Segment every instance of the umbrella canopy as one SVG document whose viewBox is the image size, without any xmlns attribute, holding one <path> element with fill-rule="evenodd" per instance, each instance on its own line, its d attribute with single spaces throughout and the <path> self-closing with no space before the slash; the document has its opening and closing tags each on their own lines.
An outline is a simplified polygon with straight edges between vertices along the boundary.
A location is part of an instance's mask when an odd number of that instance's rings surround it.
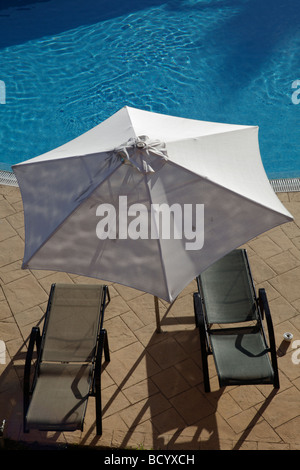
<svg viewBox="0 0 300 470">
<path fill-rule="evenodd" d="M 75 139 L 45 154 L 13 166 L 22 195 L 25 220 L 25 248 L 23 268 L 44 269 L 69 272 L 115 282 L 144 291 L 171 302 L 192 279 L 221 257 L 264 231 L 293 219 L 274 193 L 263 168 L 258 143 L 258 127 L 207 122 L 181 118 L 124 107 L 102 123 Z"/>
</svg>

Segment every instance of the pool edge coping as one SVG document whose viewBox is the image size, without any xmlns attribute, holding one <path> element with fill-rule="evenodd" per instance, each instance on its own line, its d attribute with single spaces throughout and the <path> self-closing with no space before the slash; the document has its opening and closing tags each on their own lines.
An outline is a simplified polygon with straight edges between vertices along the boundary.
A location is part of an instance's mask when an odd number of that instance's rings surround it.
<svg viewBox="0 0 300 470">
<path fill-rule="evenodd" d="M 268 179 L 275 193 L 286 192 L 300 192 L 300 177 L 298 178 L 290 178 Z M 9 171 L 4 170 L 0 170 L 0 184 L 5 185 L 19 187 L 16 177 L 14 173 Z"/>
</svg>

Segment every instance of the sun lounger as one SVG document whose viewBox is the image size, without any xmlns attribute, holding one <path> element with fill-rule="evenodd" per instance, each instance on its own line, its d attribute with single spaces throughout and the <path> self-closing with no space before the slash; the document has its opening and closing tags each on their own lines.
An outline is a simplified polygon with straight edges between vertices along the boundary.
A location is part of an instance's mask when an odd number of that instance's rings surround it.
<svg viewBox="0 0 300 470">
<path fill-rule="evenodd" d="M 257 299 L 246 250 L 239 249 L 230 253 L 214 264 L 197 277 L 198 292 L 194 293 L 194 308 L 196 325 L 199 330 L 205 392 L 210 392 L 208 354 L 213 354 L 219 381 L 220 387 L 232 385 L 273 384 L 274 388 L 279 388 L 279 383 L 274 331 L 265 289 L 259 289 L 259 295 Z M 263 324 L 266 319 L 268 336 L 266 334 Z"/>
<path fill-rule="evenodd" d="M 102 355 L 104 351 L 106 361 L 110 360 L 107 335 L 106 331 L 103 327 L 104 311 L 110 300 L 108 287 L 101 285 L 84 285 L 52 284 L 42 334 L 37 326 L 32 329 L 25 366 L 24 379 L 24 433 L 32 429 L 59 431 L 74 431 L 78 429 L 82 430 L 87 403 L 89 396 L 94 396 L 96 404 L 96 431 L 98 435 L 102 435 L 101 379 Z M 35 344 L 37 348 L 37 358 L 33 378 L 31 373 L 34 348 Z"/>
</svg>

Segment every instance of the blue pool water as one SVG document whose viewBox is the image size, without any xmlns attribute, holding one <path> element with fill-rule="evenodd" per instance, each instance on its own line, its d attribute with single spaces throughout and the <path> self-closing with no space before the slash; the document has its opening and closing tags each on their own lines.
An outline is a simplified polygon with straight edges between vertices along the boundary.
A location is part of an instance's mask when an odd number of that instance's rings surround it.
<svg viewBox="0 0 300 470">
<path fill-rule="evenodd" d="M 300 40 L 299 13 L 294 0 L 126 0 L 0 0 L 0 85 L 2 82 L 2 102 L 0 89 L 0 169 L 10 169 L 11 165 L 40 154 L 60 145 L 86 131 L 105 119 L 125 105 L 156 112 L 196 119 L 258 126 L 262 159 L 269 178 L 300 177 L 300 139 L 299 128 L 300 106 L 294 98 L 300 98 Z"/>
</svg>

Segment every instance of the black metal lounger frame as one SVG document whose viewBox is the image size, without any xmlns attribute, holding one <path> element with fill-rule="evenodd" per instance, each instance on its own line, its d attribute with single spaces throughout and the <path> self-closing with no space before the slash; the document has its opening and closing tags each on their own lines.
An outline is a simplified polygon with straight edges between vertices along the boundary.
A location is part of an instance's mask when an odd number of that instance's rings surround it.
<svg viewBox="0 0 300 470">
<path fill-rule="evenodd" d="M 266 351 L 270 354 L 271 362 L 274 374 L 273 379 L 273 385 L 275 389 L 280 389 L 275 339 L 274 330 L 268 302 L 266 292 L 264 288 L 259 288 L 259 296 L 257 297 L 249 262 L 246 250 L 240 250 L 244 252 L 248 271 L 249 277 L 256 307 L 257 317 L 257 326 L 261 332 L 265 343 Z M 213 325 L 208 322 L 205 309 L 205 303 L 203 297 L 203 292 L 201 282 L 201 274 L 196 278 L 198 290 L 199 291 L 194 293 L 194 309 L 196 326 L 199 330 L 200 344 L 205 392 L 210 392 L 209 370 L 208 363 L 208 356 L 213 354 L 210 338 L 210 332 Z M 264 318 L 265 316 L 268 333 L 268 341 L 267 339 L 263 323 Z M 244 327 L 238 326 L 237 330 L 247 329 L 247 326 Z M 232 330 L 236 327 L 228 328 L 228 330 Z M 226 330 L 224 327 L 223 329 L 224 333 Z M 255 383 L 260 383 L 259 381 Z"/>
<path fill-rule="evenodd" d="M 25 364 L 24 373 L 23 402 L 23 429 L 25 434 L 29 432 L 27 425 L 26 418 L 31 399 L 39 374 L 39 366 L 43 351 L 43 346 L 47 329 L 48 322 L 52 299 L 56 284 L 52 284 L 49 296 L 42 333 L 41 335 L 39 326 L 33 327 L 31 332 Z M 103 350 L 106 363 L 110 361 L 110 357 L 107 332 L 103 327 L 104 313 L 106 307 L 110 301 L 110 295 L 108 286 L 103 285 L 103 293 L 98 324 L 98 332 L 94 356 L 92 360 L 93 370 L 89 396 L 95 397 L 96 419 L 96 435 L 102 435 L 102 410 L 101 387 L 101 377 Z M 30 385 L 32 359 L 35 345 L 37 352 L 37 358 L 32 383 Z M 81 429 L 83 431 L 83 421 Z"/>
</svg>

